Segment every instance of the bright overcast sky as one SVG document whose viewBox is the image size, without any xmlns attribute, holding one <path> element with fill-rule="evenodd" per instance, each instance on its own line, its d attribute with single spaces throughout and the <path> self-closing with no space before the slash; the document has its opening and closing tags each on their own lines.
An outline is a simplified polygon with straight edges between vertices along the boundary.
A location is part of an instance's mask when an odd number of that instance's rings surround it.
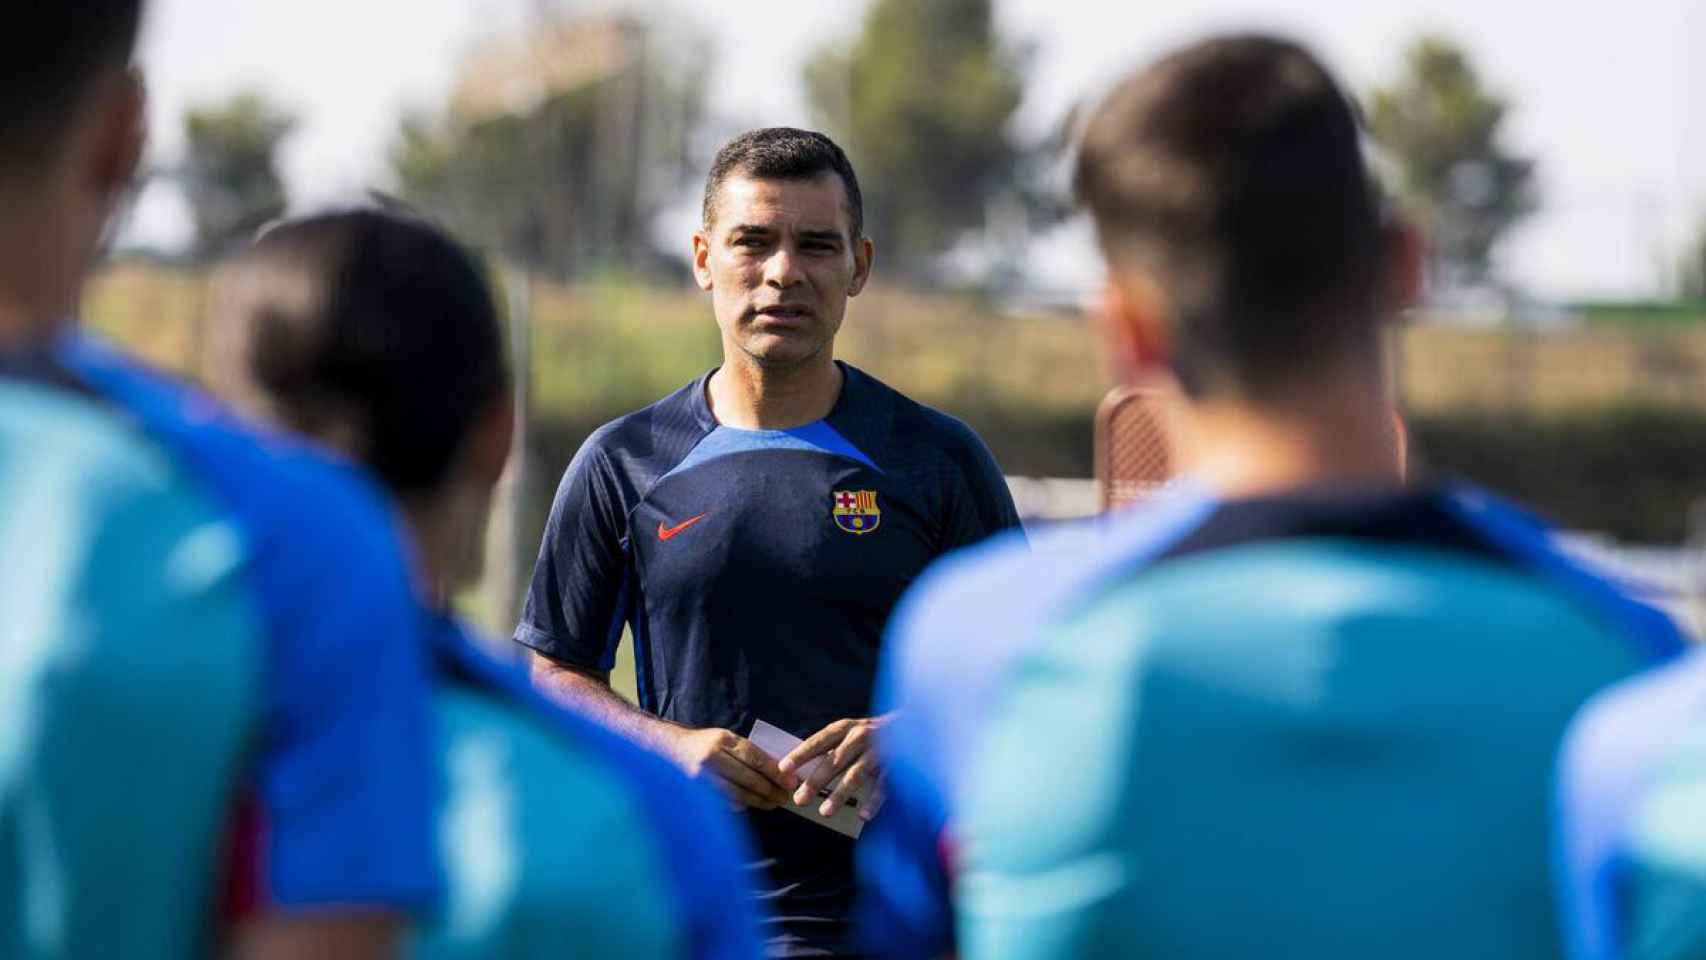
<svg viewBox="0 0 1706 960">
<path fill-rule="evenodd" d="M 1394 73 L 1403 44 L 1422 30 L 1443 32 L 1465 45 L 1491 87 L 1514 102 L 1508 142 L 1539 159 L 1546 206 L 1507 245 L 1508 273 L 1542 297 L 1643 296 L 1656 292 L 1660 264 L 1674 260 L 1691 225 L 1706 217 L 1706 59 L 1696 55 L 1706 32 L 1706 0 L 1624 0 L 1616 4 L 1546 4 L 1500 0 L 1211 0 L 1172 4 L 1085 0 L 996 0 L 1004 35 L 1036 47 L 1021 128 L 1043 130 L 1075 101 L 1094 94 L 1139 60 L 1206 30 L 1235 26 L 1276 28 L 1316 46 L 1358 91 Z M 297 112 L 303 120 L 281 160 L 298 207 L 359 195 L 362 187 L 385 184 L 385 154 L 401 112 L 442 100 L 461 54 L 481 37 L 520 21 L 529 0 L 156 0 L 142 55 L 150 77 L 156 156 L 168 165 L 181 152 L 181 117 L 186 106 L 255 87 Z M 809 122 L 799 84 L 800 66 L 818 46 L 856 30 L 861 0 L 740 1 L 721 20 L 690 12 L 710 41 L 715 59 L 709 103 L 713 116 L 733 126 Z M 187 216 L 170 191 L 157 188 L 143 198 L 133 229 L 139 237 L 169 243 L 187 237 Z M 1081 230 L 1039 250 L 1040 271 L 1068 286 L 1093 282 L 1094 268 Z M 683 0 L 652 0 L 647 9 L 704 10 Z"/>
</svg>

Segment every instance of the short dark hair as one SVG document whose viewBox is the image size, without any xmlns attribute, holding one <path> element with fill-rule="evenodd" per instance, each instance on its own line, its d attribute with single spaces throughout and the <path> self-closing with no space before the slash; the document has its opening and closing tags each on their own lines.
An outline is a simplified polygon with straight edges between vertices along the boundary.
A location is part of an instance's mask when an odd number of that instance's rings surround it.
<svg viewBox="0 0 1706 960">
<path fill-rule="evenodd" d="M 717 199 L 723 184 L 730 176 L 741 175 L 757 179 L 786 180 L 809 180 L 826 173 L 838 175 L 844 186 L 853 240 L 863 237 L 863 201 L 857 177 L 844 151 L 827 136 L 821 133 L 786 127 L 772 127 L 752 130 L 735 137 L 719 150 L 711 166 L 704 191 L 702 217 L 706 228 L 714 224 Z"/>
<path fill-rule="evenodd" d="M 230 291 L 217 322 L 237 324 L 241 370 L 230 371 L 264 398 L 277 420 L 308 435 L 320 434 L 338 418 L 353 418 L 364 443 L 364 459 L 391 489 L 404 493 L 432 491 L 444 481 L 479 417 L 496 401 L 509 381 L 498 314 L 487 277 L 474 257 L 446 234 L 419 219 L 397 212 L 366 209 L 321 215 L 284 223 L 268 230 L 226 270 L 224 289 Z"/>
<path fill-rule="evenodd" d="M 1363 155 L 1358 111 L 1326 68 L 1300 45 L 1269 36 L 1239 35 L 1208 39 L 1173 53 L 1124 82 L 1096 109 L 1085 129 L 1076 174 L 1076 193 L 1093 214 L 1102 246 L 1115 267 L 1133 262 L 1148 268 L 1166 293 L 1176 326 L 1173 366 L 1185 390 L 1197 395 L 1219 382 L 1258 391 L 1315 368 L 1319 361 L 1379 343 L 1375 312 L 1381 262 L 1381 207 Z"/>
<path fill-rule="evenodd" d="M 135 46 L 144 7 L 143 0 L 59 0 L 55 2 L 10 2 L 0 12 L 0 163 L 34 162 L 50 154 L 59 142 L 65 117 L 100 69 L 128 65 Z"/>
</svg>

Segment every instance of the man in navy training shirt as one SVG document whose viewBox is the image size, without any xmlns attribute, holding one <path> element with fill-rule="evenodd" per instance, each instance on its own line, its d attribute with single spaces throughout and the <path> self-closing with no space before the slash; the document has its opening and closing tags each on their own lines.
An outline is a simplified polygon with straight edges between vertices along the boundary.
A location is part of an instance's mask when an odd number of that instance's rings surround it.
<svg viewBox="0 0 1706 960">
<path fill-rule="evenodd" d="M 871 736 L 884 719 L 868 715 L 882 630 L 900 594 L 933 558 L 1019 524 L 1016 510 L 992 455 L 966 425 L 907 398 L 832 355 L 847 303 L 868 281 L 875 247 L 863 231 L 861 196 L 855 174 L 841 149 L 821 134 L 775 127 L 745 133 L 720 150 L 707 179 L 702 230 L 693 237 L 695 279 L 710 295 L 723 340 L 723 365 L 654 405 L 606 425 L 590 437 L 569 466 L 557 492 L 516 639 L 533 650 L 537 684 L 722 787 L 749 814 L 780 926 L 770 945 L 778 956 L 833 955 L 840 947 L 851 897 L 853 841 L 780 807 L 813 804 L 831 815 L 864 783 L 881 784 Z M 633 630 L 639 707 L 610 690 L 608 677 L 625 624 Z M 760 719 L 804 740 L 778 763 L 747 739 Z M 796 771 L 819 755 L 828 758 L 803 781 Z M 860 815 L 871 816 L 880 798 L 872 793 Z"/>
</svg>

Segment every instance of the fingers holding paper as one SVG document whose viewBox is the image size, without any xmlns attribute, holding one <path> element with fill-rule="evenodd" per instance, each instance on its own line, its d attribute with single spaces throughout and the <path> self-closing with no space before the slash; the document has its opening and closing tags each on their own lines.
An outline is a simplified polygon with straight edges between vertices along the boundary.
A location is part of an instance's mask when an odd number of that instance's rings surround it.
<svg viewBox="0 0 1706 960">
<path fill-rule="evenodd" d="M 831 817 L 866 785 L 880 783 L 881 769 L 874 745 L 875 735 L 891 718 L 887 715 L 881 717 L 845 719 L 830 724 L 801 743 L 778 762 L 778 769 L 785 774 L 801 776 L 801 781 L 792 798 L 796 806 L 804 806 L 822 797 L 819 812 L 826 817 Z M 862 819 L 869 820 L 879 803 L 868 801 L 860 812 Z"/>
<path fill-rule="evenodd" d="M 773 759 L 746 739 L 724 729 L 684 730 L 677 739 L 672 752 L 678 764 L 691 776 L 711 779 L 739 805 L 762 810 L 774 809 L 788 802 L 790 789 L 795 785 L 796 777 L 780 770 Z"/>
</svg>

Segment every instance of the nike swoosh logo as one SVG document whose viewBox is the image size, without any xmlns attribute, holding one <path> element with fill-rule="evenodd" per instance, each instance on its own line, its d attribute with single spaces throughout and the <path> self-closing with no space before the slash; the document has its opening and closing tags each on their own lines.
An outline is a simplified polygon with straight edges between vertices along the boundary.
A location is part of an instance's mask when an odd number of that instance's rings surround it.
<svg viewBox="0 0 1706 960">
<path fill-rule="evenodd" d="M 709 514 L 703 513 L 678 524 L 666 527 L 661 521 L 658 527 L 658 537 L 660 542 L 672 539 L 705 518 Z"/>
</svg>

